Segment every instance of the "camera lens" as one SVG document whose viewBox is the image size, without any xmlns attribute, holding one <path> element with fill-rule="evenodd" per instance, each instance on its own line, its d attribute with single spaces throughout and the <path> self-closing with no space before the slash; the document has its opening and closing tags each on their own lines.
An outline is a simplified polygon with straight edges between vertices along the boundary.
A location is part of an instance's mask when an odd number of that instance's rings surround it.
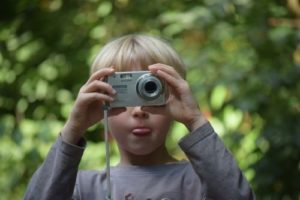
<svg viewBox="0 0 300 200">
<path fill-rule="evenodd" d="M 162 94 L 163 90 L 163 86 L 161 81 L 157 77 L 150 74 L 145 74 L 138 79 L 137 84 L 137 92 L 139 95 L 141 97 L 146 100 L 153 100 L 157 98 Z"/>
<path fill-rule="evenodd" d="M 157 86 L 155 82 L 151 81 L 148 82 L 144 84 L 146 85 L 144 87 L 146 92 L 148 93 L 152 93 L 156 91 L 157 90 Z"/>
</svg>

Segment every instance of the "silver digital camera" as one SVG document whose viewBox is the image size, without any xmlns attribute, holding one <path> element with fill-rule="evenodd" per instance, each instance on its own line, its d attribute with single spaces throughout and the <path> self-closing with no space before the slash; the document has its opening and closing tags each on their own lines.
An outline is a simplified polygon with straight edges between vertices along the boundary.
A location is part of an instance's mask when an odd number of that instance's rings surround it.
<svg viewBox="0 0 300 200">
<path fill-rule="evenodd" d="M 109 104 L 110 108 L 121 107 L 147 106 L 155 106 L 164 105 L 166 102 L 165 84 L 161 79 L 147 71 L 130 71 L 128 72 L 117 72 L 107 77 L 106 81 L 115 89 L 117 93 L 114 101 Z"/>
</svg>

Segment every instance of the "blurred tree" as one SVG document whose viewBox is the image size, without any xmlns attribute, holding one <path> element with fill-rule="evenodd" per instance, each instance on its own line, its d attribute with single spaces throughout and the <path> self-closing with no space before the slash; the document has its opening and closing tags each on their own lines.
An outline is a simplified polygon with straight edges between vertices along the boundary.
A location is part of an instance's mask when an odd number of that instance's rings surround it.
<svg viewBox="0 0 300 200">
<path fill-rule="evenodd" d="M 258 199 L 300 199 L 298 181 L 300 177 L 300 120 L 299 116 L 300 108 L 300 60 L 299 1 L 289 0 L 287 6 L 284 1 L 214 0 L 194 1 L 188 0 L 178 1 L 154 0 L 150 2 L 145 0 L 119 0 L 109 1 L 101 0 L 75 1 L 49 0 L 38 1 L 20 0 L 9 1 L 3 0 L 0 9 L 0 154 L 1 158 L 0 171 L 0 199 L 20 199 L 32 174 L 41 163 L 64 123 L 80 87 L 88 77 L 91 61 L 103 44 L 115 37 L 126 34 L 140 32 L 159 36 L 165 38 L 179 51 L 188 67 L 188 79 L 203 110 L 236 158 L 255 189 Z M 101 125 L 90 128 L 87 135 L 89 144 L 81 164 L 82 168 L 102 168 L 105 162 Z M 179 158 L 184 156 L 175 143 L 187 130 L 179 124 L 175 124 L 168 142 L 169 149 Z M 116 146 L 113 146 L 113 163 L 117 162 L 118 157 Z"/>
</svg>

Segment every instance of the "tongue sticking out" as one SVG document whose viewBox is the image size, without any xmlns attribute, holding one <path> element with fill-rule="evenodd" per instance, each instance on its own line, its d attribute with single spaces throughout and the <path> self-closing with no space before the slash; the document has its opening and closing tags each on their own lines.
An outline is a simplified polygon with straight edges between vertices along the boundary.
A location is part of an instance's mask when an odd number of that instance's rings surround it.
<svg viewBox="0 0 300 200">
<path fill-rule="evenodd" d="M 151 129 L 147 128 L 136 128 L 132 130 L 132 133 L 137 136 L 147 136 L 147 135 L 151 134 Z"/>
</svg>

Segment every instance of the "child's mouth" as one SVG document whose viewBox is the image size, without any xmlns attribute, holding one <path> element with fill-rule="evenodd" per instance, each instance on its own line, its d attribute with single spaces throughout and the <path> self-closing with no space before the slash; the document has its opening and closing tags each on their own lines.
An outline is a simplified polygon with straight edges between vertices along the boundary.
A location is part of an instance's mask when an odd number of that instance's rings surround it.
<svg viewBox="0 0 300 200">
<path fill-rule="evenodd" d="M 146 136 L 151 134 L 151 129 L 146 127 L 137 127 L 133 129 L 132 132 L 135 136 Z"/>
</svg>

